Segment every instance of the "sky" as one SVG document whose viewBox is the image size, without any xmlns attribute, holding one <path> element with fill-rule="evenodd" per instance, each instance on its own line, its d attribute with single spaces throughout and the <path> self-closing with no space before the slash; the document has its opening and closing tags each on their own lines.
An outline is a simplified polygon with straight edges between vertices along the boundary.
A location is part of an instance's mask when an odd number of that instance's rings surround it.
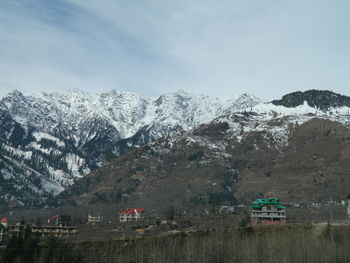
<svg viewBox="0 0 350 263">
<path fill-rule="evenodd" d="M 5 0 L 0 2 L 0 98 L 15 89 L 25 93 L 48 92 L 62 92 L 73 89 L 96 93 L 104 92 L 114 89 L 128 91 L 150 96 L 181 90 L 223 98 L 244 93 L 253 94 L 265 100 L 276 99 L 289 92 L 312 89 L 326 89 L 350 96 L 350 0 L 219 0 L 138 0 Z"/>
</svg>

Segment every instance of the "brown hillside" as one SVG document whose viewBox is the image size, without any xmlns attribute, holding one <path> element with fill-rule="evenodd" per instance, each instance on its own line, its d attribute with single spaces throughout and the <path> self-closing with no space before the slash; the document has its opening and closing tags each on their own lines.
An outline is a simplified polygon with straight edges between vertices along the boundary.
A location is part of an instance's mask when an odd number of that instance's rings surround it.
<svg viewBox="0 0 350 263">
<path fill-rule="evenodd" d="M 313 199 L 320 200 L 332 198 L 339 199 L 344 199 L 349 192 L 350 180 L 350 130 L 341 124 L 326 120 L 314 119 L 298 127 L 292 136 L 289 140 L 288 145 L 279 151 L 270 151 L 262 150 L 253 152 L 243 151 L 243 157 L 247 164 L 241 166 L 241 178 L 237 193 L 237 197 L 243 198 L 247 197 L 249 193 L 258 193 L 274 195 L 287 200 L 298 200 Z"/>
<path fill-rule="evenodd" d="M 235 203 L 236 198 L 240 201 L 249 201 L 255 197 L 265 195 L 274 195 L 285 201 L 337 199 L 343 199 L 350 191 L 350 130 L 339 123 L 321 119 L 313 119 L 301 125 L 291 126 L 290 136 L 287 145 L 278 144 L 263 131 L 246 133 L 242 141 L 233 135 L 228 123 L 222 122 L 203 125 L 192 132 L 161 140 L 115 159 L 103 168 L 97 170 L 79 181 L 60 196 L 63 202 L 74 202 L 81 205 L 97 203 L 115 203 L 119 206 L 141 206 L 152 209 L 165 208 L 171 206 L 193 208 L 207 207 L 211 205 Z M 236 117 L 235 121 L 243 128 L 245 124 L 242 119 Z M 277 125 L 284 120 L 277 120 L 268 125 Z"/>
</svg>

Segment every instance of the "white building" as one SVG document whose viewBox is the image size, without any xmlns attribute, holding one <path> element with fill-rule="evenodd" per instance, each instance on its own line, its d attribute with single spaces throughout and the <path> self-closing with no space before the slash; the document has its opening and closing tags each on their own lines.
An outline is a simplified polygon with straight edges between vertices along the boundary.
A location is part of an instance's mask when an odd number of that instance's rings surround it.
<svg viewBox="0 0 350 263">
<path fill-rule="evenodd" d="M 145 214 L 145 209 L 143 208 L 128 208 L 126 209 L 121 209 L 119 212 L 119 218 L 120 222 L 126 222 L 142 220 L 144 218 Z"/>
<path fill-rule="evenodd" d="M 102 222 L 103 217 L 101 216 L 103 215 L 88 215 L 88 223 L 93 224 L 94 224 Z"/>
</svg>

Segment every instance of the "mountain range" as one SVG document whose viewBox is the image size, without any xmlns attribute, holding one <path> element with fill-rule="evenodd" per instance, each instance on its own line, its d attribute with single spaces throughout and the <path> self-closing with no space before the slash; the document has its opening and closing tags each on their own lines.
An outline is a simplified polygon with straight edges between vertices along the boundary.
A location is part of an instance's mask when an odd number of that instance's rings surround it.
<svg viewBox="0 0 350 263">
<path fill-rule="evenodd" d="M 133 93 L 114 90 L 110 92 L 99 94 L 91 94 L 82 92 L 78 90 L 72 90 L 65 93 L 41 94 L 25 95 L 18 91 L 13 91 L 0 101 L 0 179 L 2 183 L 0 194 L 5 206 L 9 202 L 21 204 L 37 204 L 46 200 L 51 196 L 56 195 L 85 175 L 103 165 L 104 161 L 111 159 L 157 139 L 178 132 L 192 129 L 200 124 L 209 122 L 218 116 L 256 105 L 261 101 L 255 97 L 245 94 L 223 100 L 202 95 L 196 95 L 182 91 L 162 95 L 157 98 L 143 97 Z"/>
<path fill-rule="evenodd" d="M 222 100 L 180 91 L 152 98 L 115 90 L 107 93 L 93 94 L 73 90 L 66 93 L 25 95 L 15 90 L 0 101 L 0 172 L 2 205 L 42 205 L 58 195 L 62 203 L 89 204 L 103 202 L 142 205 L 147 207 L 166 206 L 174 202 L 184 205 L 232 203 L 239 199 L 243 200 L 267 194 L 273 194 L 289 199 L 311 198 L 320 199 L 336 193 L 340 198 L 347 194 L 346 184 L 350 183 L 346 175 L 348 158 L 350 98 L 328 91 L 313 90 L 288 94 L 270 103 L 265 103 L 254 96 L 246 94 Z"/>
</svg>

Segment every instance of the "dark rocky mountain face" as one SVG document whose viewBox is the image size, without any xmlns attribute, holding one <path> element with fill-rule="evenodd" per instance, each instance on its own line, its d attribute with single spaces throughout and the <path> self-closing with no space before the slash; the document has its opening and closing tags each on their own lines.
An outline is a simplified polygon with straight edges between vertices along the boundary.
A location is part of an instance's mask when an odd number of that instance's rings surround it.
<svg viewBox="0 0 350 263">
<path fill-rule="evenodd" d="M 347 106 L 345 107 L 350 107 L 350 97 L 338 94 L 330 91 L 324 90 L 310 90 L 303 92 L 295 92 L 285 95 L 279 100 L 273 100 L 271 104 L 278 105 L 289 107 L 296 107 L 303 104 L 305 100 L 308 104 L 310 106 L 323 111 L 326 111 L 332 107 L 335 108 L 342 107 Z"/>
<path fill-rule="evenodd" d="M 227 123 L 219 123 L 201 127 L 194 133 L 179 135 L 160 139 L 155 142 L 123 155 L 112 161 L 105 166 L 95 171 L 78 181 L 61 195 L 60 201 L 64 203 L 84 205 L 100 203 L 115 203 L 122 206 L 127 204 L 145 206 L 149 208 L 165 208 L 171 206 L 188 205 L 188 207 L 200 207 L 208 202 L 214 205 L 221 203 L 230 204 L 236 202 L 234 195 L 239 176 L 237 165 L 226 151 L 226 147 L 230 147 L 224 140 L 224 135 L 228 127 Z"/>
</svg>

